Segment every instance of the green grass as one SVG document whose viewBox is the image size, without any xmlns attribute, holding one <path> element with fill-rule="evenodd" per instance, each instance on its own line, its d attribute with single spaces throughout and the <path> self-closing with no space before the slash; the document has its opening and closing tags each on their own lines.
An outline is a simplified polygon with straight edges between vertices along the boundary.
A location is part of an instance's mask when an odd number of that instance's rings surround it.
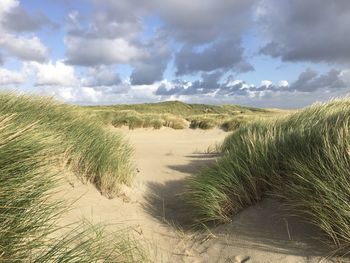
<svg viewBox="0 0 350 263">
<path fill-rule="evenodd" d="M 183 119 L 178 117 L 171 114 L 142 114 L 137 112 L 133 110 L 124 110 L 114 113 L 113 120 L 110 122 L 113 126 L 118 128 L 124 126 L 130 127 L 128 129 L 143 128 L 150 128 L 159 129 L 164 126 L 175 129 L 183 129 L 188 126 L 187 122 Z"/>
<path fill-rule="evenodd" d="M 229 114 L 203 114 L 199 115 L 194 115 L 187 117 L 187 119 L 190 123 L 190 128 L 193 129 L 201 129 L 205 130 L 214 128 L 219 126 L 220 123 L 229 118 Z"/>
<path fill-rule="evenodd" d="M 350 99 L 342 99 L 323 104 L 316 104 L 310 107 L 283 118 L 257 121 L 244 125 L 227 138 L 222 147 L 222 156 L 216 164 L 206 169 L 189 179 L 185 196 L 188 203 L 192 206 L 198 220 L 203 223 L 214 222 L 227 222 L 234 215 L 243 209 L 259 202 L 269 194 L 278 198 L 292 211 L 323 230 L 335 245 L 346 252 L 350 250 L 350 111 Z"/>
<path fill-rule="evenodd" d="M 237 105 L 223 105 L 219 106 L 217 105 L 195 104 L 188 104 L 178 101 L 167 101 L 165 102 L 124 105 L 100 106 L 93 106 L 85 107 L 94 110 L 102 111 L 106 112 L 126 110 L 133 110 L 139 113 L 159 114 L 163 114 L 167 113 L 184 117 L 190 115 L 213 114 L 224 114 L 231 113 L 229 114 L 249 113 L 253 112 L 258 113 L 263 113 L 270 112 L 270 110 L 261 109 L 249 107 L 245 107 Z"/>
<path fill-rule="evenodd" d="M 57 221 L 67 209 L 65 202 L 53 198 L 60 181 L 60 174 L 67 168 L 71 169 L 74 162 L 74 171 L 85 172 L 93 158 L 84 159 L 87 149 L 83 147 L 80 152 L 74 148 L 74 138 L 81 144 L 83 138 L 88 139 L 78 127 L 79 133 L 73 136 L 75 125 L 84 125 L 86 119 L 74 112 L 75 108 L 53 102 L 43 98 L 20 97 L 10 94 L 0 94 L 0 105 L 0 262 L 148 262 L 147 254 L 126 231 L 108 235 L 102 226 L 86 226 L 79 224 L 73 229 L 58 226 Z M 99 150 L 93 148 L 98 144 L 93 141 L 102 139 L 106 140 L 114 138 L 109 136 L 90 139 L 87 143 L 91 146 L 90 151 Z M 83 127 L 87 132 L 96 131 L 88 125 Z M 96 168 L 105 171 L 97 165 L 87 171 L 91 172 Z M 104 165 L 106 155 L 99 156 Z M 68 160 L 69 165 L 63 165 L 62 160 Z M 100 134 L 105 132 L 100 128 Z M 90 135 L 98 135 L 93 132 Z M 80 168 L 76 165 L 85 166 Z"/>
<path fill-rule="evenodd" d="M 38 129 L 54 137 L 59 141 L 58 150 L 60 156 L 64 155 L 58 163 L 63 166 L 72 171 L 83 180 L 94 183 L 99 190 L 105 195 L 111 197 L 118 191 L 118 184 L 123 183 L 128 184 L 132 180 L 133 174 L 133 168 L 130 162 L 130 157 L 132 152 L 130 148 L 120 135 L 108 131 L 102 128 L 103 124 L 98 121 L 79 107 L 63 104 L 47 98 L 23 96 L 18 96 L 4 93 L 0 95 L 0 116 L 12 116 L 11 122 L 17 125 L 31 125 L 35 124 Z"/>
<path fill-rule="evenodd" d="M 127 126 L 131 129 L 140 128 L 153 128 L 158 129 L 162 127 L 168 127 L 176 129 L 192 128 L 193 129 L 204 129 L 221 128 L 226 131 L 232 131 L 238 127 L 241 120 L 244 124 L 258 117 L 267 118 L 282 114 L 288 113 L 288 111 L 280 110 L 251 108 L 234 105 L 224 105 L 220 106 L 200 104 L 188 104 L 177 101 L 171 101 L 167 102 L 129 105 L 99 106 L 83 107 L 83 109 L 106 124 L 111 124 L 116 127 Z"/>
</svg>

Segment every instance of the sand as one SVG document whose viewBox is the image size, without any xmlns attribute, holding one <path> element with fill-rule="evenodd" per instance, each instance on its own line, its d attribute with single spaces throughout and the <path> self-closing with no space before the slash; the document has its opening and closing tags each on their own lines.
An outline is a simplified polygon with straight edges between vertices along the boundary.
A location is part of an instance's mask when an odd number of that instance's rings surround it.
<svg viewBox="0 0 350 263">
<path fill-rule="evenodd" d="M 182 130 L 176 130 L 165 128 L 160 130 L 144 129 L 129 130 L 124 128 L 115 130 L 124 134 L 136 150 L 134 157 L 137 169 L 135 181 L 131 187 L 123 187 L 119 196 L 113 199 L 108 199 L 100 195 L 93 185 L 81 183 L 71 178 L 64 185 L 64 197 L 70 200 L 77 200 L 70 211 L 66 213 L 62 221 L 64 223 L 74 222 L 82 218 L 95 222 L 102 222 L 110 225 L 108 229 L 112 231 L 125 226 L 131 226 L 135 236 L 145 244 L 156 262 L 247 262 L 251 263 L 278 262 L 337 262 L 325 258 L 329 253 L 327 247 L 313 238 L 320 234 L 311 226 L 292 218 L 285 217 L 279 203 L 273 200 L 265 200 L 260 204 L 249 208 L 234 217 L 231 223 L 212 228 L 200 233 L 188 229 L 188 222 L 187 213 L 179 196 L 183 189 L 185 179 L 204 165 L 208 165 L 215 160 L 215 155 L 206 153 L 208 147 L 221 142 L 228 134 L 221 130 L 215 129 L 207 131 L 186 129 Z"/>
</svg>

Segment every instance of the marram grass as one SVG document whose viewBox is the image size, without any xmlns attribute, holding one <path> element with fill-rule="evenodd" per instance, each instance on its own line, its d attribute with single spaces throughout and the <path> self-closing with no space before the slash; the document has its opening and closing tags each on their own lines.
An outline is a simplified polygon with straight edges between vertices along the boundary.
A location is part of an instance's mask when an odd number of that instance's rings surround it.
<svg viewBox="0 0 350 263">
<path fill-rule="evenodd" d="M 85 156 L 89 151 L 101 151 L 103 147 L 95 149 L 99 140 L 108 140 L 114 138 L 104 135 L 89 139 L 84 133 L 88 132 L 92 135 L 97 136 L 98 127 L 87 125 L 85 117 L 76 117 L 75 108 L 50 101 L 45 99 L 26 97 L 17 97 L 11 94 L 0 94 L 0 105 L 0 262 L 148 262 L 147 254 L 137 242 L 125 231 L 111 235 L 107 235 L 102 226 L 87 226 L 79 224 L 73 229 L 58 226 L 57 222 L 67 208 L 64 202 L 52 198 L 59 182 L 62 159 L 67 159 L 72 166 L 84 176 L 97 171 L 99 176 L 109 169 L 100 165 L 107 164 L 112 160 L 104 160 L 108 155 L 98 155 Z M 88 146 L 78 149 L 77 142 L 82 143 L 84 137 Z M 88 161 L 99 161 L 100 164 L 93 164 Z M 74 130 L 75 125 L 84 125 L 79 127 Z M 100 133 L 105 134 L 101 128 Z M 105 183 L 105 178 L 100 180 Z M 80 169 L 79 164 L 84 165 Z"/>
<path fill-rule="evenodd" d="M 162 127 L 167 127 L 175 129 L 183 129 L 187 128 L 208 130 L 206 129 L 220 128 L 226 131 L 236 130 L 241 125 L 259 118 L 269 118 L 290 113 L 291 111 L 271 109 L 263 109 L 251 108 L 234 105 L 224 105 L 220 106 L 200 104 L 188 104 L 177 101 L 169 101 L 168 102 L 152 103 L 127 105 L 97 106 L 83 107 L 87 113 L 100 120 L 106 125 L 111 124 L 116 127 L 126 126 L 131 129 L 142 128 L 150 128 L 159 129 Z"/>
<path fill-rule="evenodd" d="M 133 110 L 122 110 L 114 113 L 114 117 L 111 123 L 114 127 L 119 127 L 126 126 L 130 129 L 141 128 L 150 128 L 159 129 L 162 127 L 167 127 L 175 129 L 185 129 L 188 125 L 185 119 L 179 117 L 172 114 L 145 114 L 139 113 Z"/>
<path fill-rule="evenodd" d="M 286 117 L 274 120 L 258 121 L 245 125 L 226 138 L 222 148 L 223 155 L 216 164 L 203 170 L 188 181 L 185 197 L 188 203 L 193 207 L 199 221 L 205 223 L 212 221 L 217 222 L 228 222 L 232 216 L 248 206 L 255 204 L 267 195 L 273 195 L 281 199 L 287 206 L 324 231 L 337 247 L 348 252 L 350 248 L 350 99 L 337 99 L 324 104 L 319 103 Z"/>
<path fill-rule="evenodd" d="M 64 104 L 47 98 L 24 96 L 19 96 L 4 93 L 0 95 L 0 116 L 8 115 L 12 115 L 12 122 L 16 125 L 30 125 L 34 124 L 38 127 L 39 135 L 42 131 L 56 138 L 58 142 L 57 151 L 64 154 L 61 163 L 71 170 L 82 179 L 93 183 L 105 195 L 112 196 L 118 191 L 118 184 L 123 183 L 129 184 L 133 175 L 133 168 L 130 161 L 130 157 L 132 152 L 130 148 L 120 135 L 110 132 L 103 128 L 103 124 L 88 115 L 78 107 Z"/>
</svg>

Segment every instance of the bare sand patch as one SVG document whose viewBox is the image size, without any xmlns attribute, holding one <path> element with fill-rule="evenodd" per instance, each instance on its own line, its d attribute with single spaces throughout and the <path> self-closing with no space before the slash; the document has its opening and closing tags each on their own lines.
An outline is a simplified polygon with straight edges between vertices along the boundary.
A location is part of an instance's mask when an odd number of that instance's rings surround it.
<svg viewBox="0 0 350 263">
<path fill-rule="evenodd" d="M 195 232 L 188 229 L 190 225 L 188 214 L 179 195 L 182 191 L 184 186 L 184 180 L 203 166 L 215 161 L 215 154 L 205 153 L 209 146 L 222 142 L 228 134 L 219 129 L 207 130 L 193 130 L 189 129 L 177 130 L 163 128 L 159 130 L 147 129 L 139 129 L 133 130 L 119 129 L 135 148 L 135 159 L 137 171 L 135 181 L 131 187 L 123 187 L 119 198 L 109 199 L 104 197 L 90 184 L 85 185 L 76 181 L 68 183 L 64 186 L 66 199 L 74 200 L 79 198 L 74 204 L 73 209 L 67 213 L 64 219 L 65 223 L 74 222 L 81 218 L 109 224 L 111 229 L 123 226 L 131 226 L 137 236 L 146 242 L 154 257 L 156 262 L 289 262 L 319 262 L 327 253 L 327 248 L 319 242 L 313 239 L 316 230 L 311 226 L 297 220 L 284 216 L 279 204 L 272 200 L 265 200 L 260 204 L 249 208 L 233 218 L 231 223 L 212 228 L 205 232 Z M 325 259 L 321 262 L 333 262 Z"/>
</svg>

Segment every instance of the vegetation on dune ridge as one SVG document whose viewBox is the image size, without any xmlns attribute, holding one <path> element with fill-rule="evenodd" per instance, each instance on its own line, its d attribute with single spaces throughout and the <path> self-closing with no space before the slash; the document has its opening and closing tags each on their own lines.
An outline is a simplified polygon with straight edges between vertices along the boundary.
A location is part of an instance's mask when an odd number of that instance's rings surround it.
<svg viewBox="0 0 350 263">
<path fill-rule="evenodd" d="M 286 117 L 268 121 L 260 121 L 245 125 L 226 138 L 221 150 L 223 154 L 216 164 L 205 169 L 189 179 L 185 195 L 185 199 L 193 208 L 199 221 L 203 223 L 229 221 L 230 217 L 248 206 L 255 204 L 267 195 L 278 197 L 292 212 L 299 212 L 300 216 L 322 229 L 339 249 L 350 250 L 350 155 L 349 151 L 350 143 L 350 99 L 337 99 L 324 104 L 319 103 Z"/>
<path fill-rule="evenodd" d="M 222 114 L 243 112 L 269 112 L 270 110 L 255 108 L 251 107 L 247 107 L 236 105 L 221 105 L 193 104 L 188 104 L 183 102 L 177 101 L 166 101 L 162 102 L 156 103 L 132 104 L 125 104 L 105 106 L 90 106 L 86 108 L 97 110 L 106 110 L 110 111 L 113 110 L 117 111 L 124 110 L 133 110 L 139 113 L 149 113 L 162 114 L 167 113 L 176 115 L 181 116 L 196 115 L 206 113 L 218 114 Z"/>
<path fill-rule="evenodd" d="M 75 139 L 81 143 L 83 130 L 73 131 L 75 125 L 83 125 L 83 119 L 76 122 L 75 113 L 68 114 L 69 110 L 74 108 L 43 99 L 35 99 L 28 97 L 18 97 L 3 93 L 0 97 L 0 218 L 0 262 L 147 262 L 147 257 L 145 252 L 125 231 L 107 236 L 102 226 L 87 226 L 83 224 L 79 224 L 71 230 L 57 226 L 56 222 L 67 209 L 65 203 L 52 197 L 59 182 L 60 164 L 63 158 L 68 158 L 70 165 L 79 171 L 93 172 L 93 169 L 100 169 L 99 172 L 106 171 L 98 166 L 91 168 L 87 161 L 97 161 L 91 157 L 84 159 L 87 149 L 82 148 L 82 152 L 78 155 L 77 149 L 66 148 L 68 143 L 73 144 Z M 92 139 L 89 143 L 90 151 L 94 151 L 96 146 Z M 108 139 L 110 137 L 98 137 L 93 140 Z M 87 132 L 91 132 L 90 126 L 84 126 Z M 92 130 L 92 136 L 96 134 Z M 100 158 L 106 158 L 103 154 Z M 79 168 L 78 164 L 84 166 Z M 100 133 L 104 132 L 100 128 Z"/>
<path fill-rule="evenodd" d="M 112 196 L 118 191 L 118 184 L 123 183 L 129 183 L 133 175 L 132 166 L 129 159 L 132 151 L 120 135 L 108 131 L 102 128 L 102 124 L 98 122 L 78 107 L 63 104 L 47 98 L 23 96 L 19 96 L 4 93 L 0 95 L 0 116 L 11 116 L 11 122 L 18 126 L 36 124 L 39 137 L 42 132 L 47 133 L 56 138 L 57 145 L 56 150 L 58 155 L 62 157 L 59 163 L 67 168 L 71 170 L 83 180 L 94 183 L 99 190 L 104 194 L 108 196 Z"/>
<path fill-rule="evenodd" d="M 130 129 L 141 128 L 149 128 L 151 127 L 155 129 L 159 129 L 164 126 L 175 129 L 183 129 L 187 126 L 187 122 L 183 119 L 178 117 L 171 114 L 141 114 L 133 110 L 122 110 L 122 111 L 114 113 L 113 120 L 112 118 L 111 124 L 115 127 L 119 127 L 126 126 Z"/>
<path fill-rule="evenodd" d="M 281 114 L 287 113 L 289 111 L 252 108 L 235 105 L 225 105 L 219 106 L 215 105 L 195 104 L 188 104 L 177 101 L 169 101 L 165 102 L 128 105 L 100 106 L 95 106 L 85 107 L 90 113 L 96 116 L 106 124 L 111 124 L 116 127 L 127 126 L 131 129 L 152 127 L 158 129 L 164 126 L 176 129 L 192 128 L 193 129 L 211 129 L 216 127 L 227 131 L 231 131 L 237 128 L 240 124 L 244 124 L 258 118 L 269 118 Z"/>
</svg>

